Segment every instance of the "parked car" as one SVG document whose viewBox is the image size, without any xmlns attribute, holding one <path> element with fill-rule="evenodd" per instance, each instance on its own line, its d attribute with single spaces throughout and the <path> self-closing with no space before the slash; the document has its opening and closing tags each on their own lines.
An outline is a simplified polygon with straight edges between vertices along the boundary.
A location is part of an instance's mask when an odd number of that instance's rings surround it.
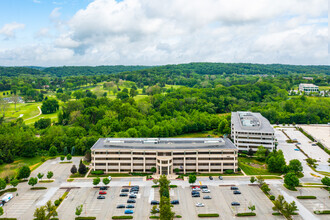
<svg viewBox="0 0 330 220">
<path fill-rule="evenodd" d="M 6 195 L 2 197 L 1 201 L 5 203 L 9 202 L 13 197 L 13 195 L 11 194 L 6 194 Z"/>
<path fill-rule="evenodd" d="M 100 190 L 107 190 L 109 188 L 107 186 L 104 186 L 100 187 Z"/>
<path fill-rule="evenodd" d="M 199 188 L 203 189 L 207 189 L 209 187 L 206 185 L 201 185 L 201 187 Z"/>
<path fill-rule="evenodd" d="M 211 199 L 211 196 L 204 196 L 203 199 Z"/>
<path fill-rule="evenodd" d="M 139 193 L 138 191 L 133 191 L 129 193 L 131 194 L 129 195 L 135 195 Z"/>
<path fill-rule="evenodd" d="M 159 201 L 153 200 L 151 201 L 151 205 L 159 205 Z"/>
<path fill-rule="evenodd" d="M 135 206 L 130 204 L 131 205 L 127 205 L 126 208 L 135 208 Z"/>
<path fill-rule="evenodd" d="M 199 192 L 198 194 L 193 194 L 192 197 L 200 197 L 200 196 Z"/>
<path fill-rule="evenodd" d="M 129 195 L 126 193 L 122 193 L 118 196 L 123 197 L 127 197 Z"/>
<path fill-rule="evenodd" d="M 293 150 L 297 151 L 301 151 L 297 148 Z"/>
<path fill-rule="evenodd" d="M 204 207 L 204 204 L 202 203 L 196 203 L 196 207 Z"/>
<path fill-rule="evenodd" d="M 204 189 L 203 188 L 202 193 L 210 193 L 210 190 L 208 189 Z"/>
<path fill-rule="evenodd" d="M 98 196 L 97 199 L 105 199 L 105 196 Z"/>
<path fill-rule="evenodd" d="M 111 182 L 112 178 L 111 175 L 110 177 L 109 175 L 108 178 Z"/>
<path fill-rule="evenodd" d="M 234 206 L 240 206 L 240 203 L 236 202 L 232 202 L 231 205 Z"/>
<path fill-rule="evenodd" d="M 179 200 L 173 200 L 172 199 L 171 204 L 179 204 Z"/>
<path fill-rule="evenodd" d="M 136 203 L 136 200 L 132 199 L 128 199 L 127 202 L 128 203 Z"/>
<path fill-rule="evenodd" d="M 129 192 L 129 189 L 125 188 L 120 190 L 122 191 L 120 192 Z"/>
<path fill-rule="evenodd" d="M 125 214 L 133 214 L 134 212 L 134 211 L 130 209 L 126 209 L 124 213 Z"/>
<path fill-rule="evenodd" d="M 200 191 L 202 189 L 195 187 L 197 188 L 192 188 L 193 191 Z"/>
<path fill-rule="evenodd" d="M 196 194 L 200 194 L 200 192 L 196 191 L 192 191 L 191 193 L 192 195 Z"/>
<path fill-rule="evenodd" d="M 213 180 L 213 177 L 211 176 L 208 177 L 210 178 L 208 179 Z"/>
<path fill-rule="evenodd" d="M 121 204 L 116 206 L 118 207 L 116 208 L 125 208 L 125 205 Z"/>
<path fill-rule="evenodd" d="M 218 180 L 223 180 L 223 177 L 221 176 L 217 177 L 220 179 Z"/>
<path fill-rule="evenodd" d="M 233 191 L 233 194 L 241 194 L 241 192 L 237 190 Z"/>
<path fill-rule="evenodd" d="M 155 209 L 156 213 L 159 213 L 160 210 L 157 208 Z M 151 210 L 150 212 L 152 212 Z"/>
<path fill-rule="evenodd" d="M 99 195 L 103 195 L 108 193 L 104 191 L 99 191 Z"/>
<path fill-rule="evenodd" d="M 230 186 L 232 187 L 229 189 L 234 190 L 238 190 L 238 187 L 234 186 Z"/>
<path fill-rule="evenodd" d="M 132 194 L 128 197 L 131 199 L 134 199 L 138 197 L 134 194 Z"/>
</svg>

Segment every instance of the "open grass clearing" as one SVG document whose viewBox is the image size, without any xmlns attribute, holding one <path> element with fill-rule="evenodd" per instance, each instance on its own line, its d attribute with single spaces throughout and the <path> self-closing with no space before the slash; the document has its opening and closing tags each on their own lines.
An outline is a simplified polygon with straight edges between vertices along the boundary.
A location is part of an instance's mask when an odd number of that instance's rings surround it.
<svg viewBox="0 0 330 220">
<path fill-rule="evenodd" d="M 239 165 L 239 167 L 243 170 L 246 175 L 282 175 L 278 173 L 273 173 L 268 171 L 265 163 L 257 160 L 253 158 L 238 157 Z"/>
<path fill-rule="evenodd" d="M 211 131 L 207 131 L 192 133 L 190 133 L 174 136 L 176 138 L 207 138 L 207 137 L 211 138 L 215 138 L 220 137 L 219 133 L 218 135 L 213 134 L 213 130 L 209 130 Z"/>
</svg>

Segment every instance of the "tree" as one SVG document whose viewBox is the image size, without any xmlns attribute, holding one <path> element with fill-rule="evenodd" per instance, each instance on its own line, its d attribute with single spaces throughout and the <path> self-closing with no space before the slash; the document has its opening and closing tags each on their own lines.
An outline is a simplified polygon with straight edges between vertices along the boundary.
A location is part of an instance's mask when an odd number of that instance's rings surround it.
<svg viewBox="0 0 330 220">
<path fill-rule="evenodd" d="M 64 147 L 63 155 L 67 155 L 68 153 L 68 148 L 66 147 Z"/>
<path fill-rule="evenodd" d="M 43 114 L 48 114 L 56 112 L 59 108 L 59 105 L 57 100 L 50 98 L 44 101 L 43 102 L 42 107 L 41 105 L 41 110 Z"/>
<path fill-rule="evenodd" d="M 83 205 L 82 204 L 76 207 L 75 215 L 80 216 L 80 214 L 81 214 L 83 209 Z"/>
<path fill-rule="evenodd" d="M 162 196 L 160 200 L 161 200 L 160 203 L 160 219 L 163 220 L 169 220 L 173 219 L 173 218 L 175 214 L 171 209 L 172 205 L 170 203 L 170 199 L 168 197 Z"/>
<path fill-rule="evenodd" d="M 48 213 L 48 216 L 51 216 L 56 217 L 58 214 L 56 210 L 57 207 L 49 200 L 46 204 L 45 207 Z"/>
<path fill-rule="evenodd" d="M 260 186 L 262 186 L 264 183 L 264 178 L 261 176 L 257 176 L 257 181 Z"/>
<path fill-rule="evenodd" d="M 44 174 L 42 173 L 38 173 L 37 175 L 38 179 L 42 180 L 41 179 L 43 178 Z"/>
<path fill-rule="evenodd" d="M 35 177 L 31 177 L 28 182 L 28 185 L 31 185 L 32 187 L 38 183 L 38 179 Z"/>
<path fill-rule="evenodd" d="M 253 156 L 254 152 L 250 147 L 247 153 L 247 155 L 251 156 L 249 157 Z"/>
<path fill-rule="evenodd" d="M 9 150 L 7 155 L 5 159 L 5 162 L 10 163 L 14 162 L 14 158 L 10 150 Z"/>
<path fill-rule="evenodd" d="M 132 98 L 136 96 L 138 93 L 136 89 L 132 88 L 130 91 L 130 97 L 132 97 Z"/>
<path fill-rule="evenodd" d="M 2 178 L 0 178 L 0 190 L 2 190 L 6 188 L 6 181 Z"/>
<path fill-rule="evenodd" d="M 180 171 L 180 169 L 179 168 L 175 168 L 174 171 L 175 173 L 179 173 Z"/>
<path fill-rule="evenodd" d="M 52 157 L 56 156 L 57 154 L 57 148 L 55 146 L 51 146 L 49 150 L 49 156 Z"/>
<path fill-rule="evenodd" d="M 196 175 L 192 174 L 190 174 L 189 177 L 188 181 L 190 185 L 191 184 L 195 183 L 197 178 L 196 179 Z"/>
<path fill-rule="evenodd" d="M 317 164 L 316 165 L 317 160 L 316 159 L 308 158 L 306 160 L 307 164 L 315 168 L 316 168 Z"/>
<path fill-rule="evenodd" d="M 25 179 L 29 177 L 31 173 L 31 171 L 29 167 L 25 165 L 26 166 L 21 167 L 18 172 L 17 179 Z"/>
<path fill-rule="evenodd" d="M 39 207 L 41 208 L 36 208 L 36 209 L 34 213 L 35 220 L 44 220 L 48 219 L 46 217 L 46 208 L 43 206 Z"/>
<path fill-rule="evenodd" d="M 103 182 L 104 185 L 108 185 L 110 183 L 110 179 L 108 178 L 103 178 L 102 182 Z"/>
<path fill-rule="evenodd" d="M 291 219 L 291 215 L 295 214 L 296 211 L 298 211 L 298 209 L 295 203 L 295 201 L 293 201 L 290 203 L 285 202 L 284 205 L 282 212 L 282 213 L 286 218 Z"/>
<path fill-rule="evenodd" d="M 85 165 L 83 164 L 82 160 L 80 160 L 79 169 L 78 167 L 78 172 L 83 175 L 87 173 L 87 169 Z"/>
<path fill-rule="evenodd" d="M 295 187 L 299 185 L 299 178 L 293 173 L 290 173 L 286 174 L 284 178 L 284 182 L 290 189 L 294 189 Z"/>
<path fill-rule="evenodd" d="M 288 170 L 294 172 L 296 174 L 297 174 L 303 171 L 303 168 L 301 162 L 297 159 L 292 160 L 290 161 L 288 166 Z"/>
<path fill-rule="evenodd" d="M 156 185 L 160 182 L 159 181 L 158 179 L 154 179 L 152 180 L 155 185 Z"/>
<path fill-rule="evenodd" d="M 263 183 L 262 187 L 261 185 L 261 190 L 265 193 L 267 193 L 271 190 L 270 189 L 266 183 Z"/>
<path fill-rule="evenodd" d="M 256 209 L 255 206 L 256 205 L 250 205 L 249 204 L 248 209 L 252 210 L 250 211 L 252 212 Z"/>
<path fill-rule="evenodd" d="M 77 169 L 75 165 L 74 164 L 71 168 L 71 170 L 70 170 L 72 174 L 73 174 L 77 173 Z"/>
<path fill-rule="evenodd" d="M 51 119 L 46 119 L 42 118 L 40 119 L 34 123 L 34 127 L 38 129 L 44 129 L 50 126 L 51 126 Z"/>
<path fill-rule="evenodd" d="M 330 186 L 330 178 L 325 176 L 325 177 L 321 179 L 322 184 L 328 186 Z"/>
<path fill-rule="evenodd" d="M 156 171 L 156 167 L 151 167 L 150 172 L 155 173 Z"/>
<path fill-rule="evenodd" d="M 51 171 L 50 170 L 47 174 L 47 178 L 50 179 L 53 177 L 53 172 Z"/>
<path fill-rule="evenodd" d="M 60 158 L 60 159 L 62 162 L 65 158 L 65 156 L 61 155 Z"/>
<path fill-rule="evenodd" d="M 12 179 L 10 182 L 10 184 L 14 187 L 15 187 L 19 184 L 19 180 L 15 179 Z"/>
<path fill-rule="evenodd" d="M 282 212 L 282 211 L 284 207 L 284 205 L 286 202 L 284 199 L 283 195 L 279 195 L 275 201 L 272 203 L 274 203 L 274 207 L 272 208 L 275 212 L 276 211 Z"/>
<path fill-rule="evenodd" d="M 75 147 L 73 146 L 71 150 L 71 155 L 73 156 L 75 153 Z"/>
<path fill-rule="evenodd" d="M 4 214 L 3 207 L 0 207 L 0 216 L 2 216 Z"/>
<path fill-rule="evenodd" d="M 93 180 L 93 185 L 95 185 L 95 186 L 99 184 L 101 180 L 100 179 L 99 177 L 95 178 Z"/>
<path fill-rule="evenodd" d="M 256 178 L 253 176 L 251 176 L 250 181 L 252 184 L 256 181 Z"/>
<path fill-rule="evenodd" d="M 265 147 L 261 146 L 259 146 L 257 151 L 256 151 L 255 155 L 257 159 L 257 160 L 262 161 L 264 161 L 266 159 L 266 155 L 267 149 Z"/>
<path fill-rule="evenodd" d="M 68 154 L 66 157 L 69 162 L 72 158 L 71 154 Z"/>
<path fill-rule="evenodd" d="M 154 214 L 158 213 L 157 208 L 157 207 L 158 206 L 154 205 L 151 210 L 151 214 L 153 214 L 154 216 Z"/>
</svg>

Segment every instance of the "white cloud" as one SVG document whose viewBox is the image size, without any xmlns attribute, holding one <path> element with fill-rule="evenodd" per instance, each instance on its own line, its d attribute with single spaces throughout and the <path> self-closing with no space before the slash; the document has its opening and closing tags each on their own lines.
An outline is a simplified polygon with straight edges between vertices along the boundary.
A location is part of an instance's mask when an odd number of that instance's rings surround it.
<svg viewBox="0 0 330 220">
<path fill-rule="evenodd" d="M 23 29 L 25 28 L 25 24 L 17 23 L 18 22 L 13 22 L 11 23 L 5 24 L 0 30 L 0 34 L 1 34 L 6 37 L 4 38 L 7 39 L 15 38 L 15 34 L 16 30 Z"/>
<path fill-rule="evenodd" d="M 51 18 L 49 19 L 58 19 L 61 15 L 60 11 L 61 7 L 57 7 L 55 8 L 54 8 L 52 12 L 51 12 L 49 17 Z"/>
<path fill-rule="evenodd" d="M 40 4 L 42 2 L 39 0 L 33 0 L 34 3 Z"/>
</svg>

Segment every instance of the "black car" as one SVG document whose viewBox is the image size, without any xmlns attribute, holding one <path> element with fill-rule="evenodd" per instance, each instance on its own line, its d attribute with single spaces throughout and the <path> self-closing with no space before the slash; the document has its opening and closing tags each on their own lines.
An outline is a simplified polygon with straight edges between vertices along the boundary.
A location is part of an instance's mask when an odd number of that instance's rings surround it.
<svg viewBox="0 0 330 220">
<path fill-rule="evenodd" d="M 159 205 L 159 201 L 153 200 L 151 201 L 151 205 Z"/>
<path fill-rule="evenodd" d="M 209 187 L 206 185 L 201 185 L 201 187 L 199 188 L 203 189 L 207 189 Z"/>
<path fill-rule="evenodd" d="M 121 189 L 121 192 L 129 192 L 129 189 L 128 189 L 124 188 L 126 189 Z"/>
<path fill-rule="evenodd" d="M 241 192 L 237 190 L 233 191 L 233 194 L 241 194 Z"/>
<path fill-rule="evenodd" d="M 129 195 L 126 193 L 122 193 L 118 196 L 123 197 L 127 197 Z"/>
<path fill-rule="evenodd" d="M 117 205 L 117 208 L 125 208 L 125 205 L 121 204 L 122 205 Z"/>
<path fill-rule="evenodd" d="M 107 190 L 109 188 L 105 186 L 102 186 L 101 188 L 100 186 L 100 190 Z"/>
<path fill-rule="evenodd" d="M 204 196 L 203 199 L 211 199 L 211 196 Z"/>
<path fill-rule="evenodd" d="M 210 178 L 208 179 L 213 180 L 213 177 L 211 176 L 208 177 Z"/>
<path fill-rule="evenodd" d="M 136 200 L 132 199 L 128 199 L 127 202 L 128 203 L 136 203 Z"/>
<path fill-rule="evenodd" d="M 105 199 L 105 196 L 98 196 L 97 199 Z"/>
<path fill-rule="evenodd" d="M 127 205 L 126 208 L 135 208 L 135 206 L 133 205 Z"/>
<path fill-rule="evenodd" d="M 231 190 L 238 190 L 238 187 L 232 186 L 231 185 Z"/>
<path fill-rule="evenodd" d="M 133 188 L 135 189 L 131 189 L 130 192 L 138 192 L 140 190 Z"/>
<path fill-rule="evenodd" d="M 171 204 L 179 204 L 179 200 L 173 200 L 172 199 Z"/>
<path fill-rule="evenodd" d="M 130 199 L 134 199 L 137 198 L 135 194 L 131 194 L 129 197 Z"/>
<path fill-rule="evenodd" d="M 200 196 L 199 192 L 198 194 L 192 194 L 192 197 L 200 197 Z"/>
<path fill-rule="evenodd" d="M 200 192 L 196 191 L 192 191 L 191 193 L 192 195 L 195 194 L 200 194 Z"/>
<path fill-rule="evenodd" d="M 234 206 L 240 206 L 240 203 L 236 202 L 232 202 L 231 205 Z"/>
<path fill-rule="evenodd" d="M 223 177 L 221 176 L 217 177 L 220 179 L 218 180 L 223 180 Z"/>
</svg>

